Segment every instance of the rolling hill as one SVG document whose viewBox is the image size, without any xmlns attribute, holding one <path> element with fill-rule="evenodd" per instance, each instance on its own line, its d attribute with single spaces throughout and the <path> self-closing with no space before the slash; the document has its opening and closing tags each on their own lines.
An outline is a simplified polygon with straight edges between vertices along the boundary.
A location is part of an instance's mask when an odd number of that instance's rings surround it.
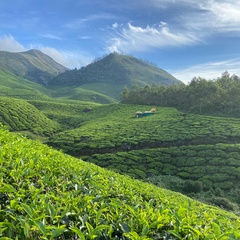
<svg viewBox="0 0 240 240">
<path fill-rule="evenodd" d="M 17 131 L 26 132 L 26 133 L 30 132 L 39 136 L 49 136 L 58 130 L 60 130 L 60 126 L 58 123 L 48 119 L 45 115 L 32 105 L 23 100 L 16 99 L 4 97 L 0 97 L 0 122 L 6 126 L 7 126 L 9 130 L 13 131 Z"/>
<path fill-rule="evenodd" d="M 35 92 L 40 90 L 41 93 L 54 98 L 62 98 L 74 100 L 88 101 L 102 103 L 113 103 L 120 100 L 120 95 L 123 90 L 124 86 L 130 87 L 134 85 L 144 86 L 153 84 L 154 83 L 162 85 L 170 85 L 181 82 L 165 71 L 145 61 L 130 56 L 113 53 L 86 66 L 79 69 L 70 70 L 57 63 L 51 58 L 38 50 L 30 50 L 25 52 L 15 53 L 0 51 L 0 77 L 5 79 L 3 84 L 5 88 L 1 91 L 11 92 L 11 88 L 7 89 L 6 79 L 8 79 L 7 74 L 11 74 L 9 76 L 12 85 L 14 77 L 18 85 L 22 84 L 25 93 L 27 88 L 29 93 L 32 93 L 26 80 L 39 84 L 32 84 L 31 89 Z M 12 95 L 21 95 L 21 90 L 17 93 Z M 13 86 L 13 93 L 16 89 Z M 24 93 L 22 95 L 29 95 Z"/>
<path fill-rule="evenodd" d="M 24 100 L 33 99 L 39 99 L 37 100 L 49 99 L 49 95 L 51 94 L 51 91 L 47 89 L 43 86 L 39 84 L 26 79 L 22 77 L 18 76 L 13 73 L 9 72 L 5 72 L 0 70 L 0 96 L 6 96 L 15 98 L 26 99 Z"/>
<path fill-rule="evenodd" d="M 32 81 L 39 83 L 43 85 L 47 85 L 49 81 L 60 73 L 64 72 L 67 68 L 59 64 L 47 55 L 38 50 L 33 49 L 25 52 L 15 53 L 3 51 L 0 51 L 0 70 L 13 73 L 16 75 Z"/>
<path fill-rule="evenodd" d="M 116 53 L 111 53 L 105 57 L 90 64 L 78 70 L 76 69 L 64 72 L 65 73 L 60 74 L 49 83 L 51 85 L 63 85 L 67 86 L 71 85 L 80 86 L 85 89 L 97 91 L 103 94 L 114 98 L 119 99 L 124 86 L 131 86 L 136 84 L 141 86 L 150 85 L 154 83 L 162 85 L 170 85 L 181 82 L 175 78 L 171 75 L 165 71 L 159 68 L 141 60 L 131 56 L 123 55 Z"/>
<path fill-rule="evenodd" d="M 181 184 L 200 184 L 199 189 L 188 191 L 186 186 L 176 190 L 186 192 L 190 194 L 197 193 L 204 195 L 207 191 L 219 190 L 218 197 L 225 197 L 239 206 L 234 207 L 232 204 L 228 204 L 225 200 L 213 203 L 229 209 L 238 211 L 240 204 L 239 200 L 240 162 L 239 154 L 240 150 L 240 120 L 235 118 L 227 118 L 193 114 L 184 115 L 174 108 L 158 107 L 158 111 L 154 115 L 147 117 L 137 118 L 135 112 L 150 110 L 149 106 L 124 104 L 113 104 L 104 106 L 92 106 L 90 111 L 85 112 L 78 116 L 79 127 L 57 133 L 49 139 L 48 144 L 67 153 L 106 168 L 146 181 L 153 177 L 159 177 L 162 175 L 172 177 L 177 177 L 182 180 Z"/>
<path fill-rule="evenodd" d="M 240 238 L 240 226 L 239 217 L 229 212 L 198 202 L 180 194 L 163 189 L 101 168 L 66 155 L 37 142 L 26 139 L 13 134 L 0 127 L 0 144 L 1 148 L 0 157 L 0 177 L 0 233 L 1 239 L 81 239 L 85 240 L 98 239 L 148 240 L 153 239 L 231 239 L 236 240 Z"/>
<path fill-rule="evenodd" d="M 58 86 L 52 87 L 47 87 L 37 83 L 33 82 L 22 77 L 18 76 L 13 73 L 9 72 L 5 72 L 0 70 L 0 96 L 4 96 L 29 100 L 59 101 L 61 102 L 63 101 L 67 102 L 72 100 L 76 100 L 90 102 L 103 103 L 101 104 L 112 103 L 116 103 L 116 100 L 100 93 L 96 91 L 92 91 L 88 90 L 78 87 L 56 87 Z"/>
</svg>

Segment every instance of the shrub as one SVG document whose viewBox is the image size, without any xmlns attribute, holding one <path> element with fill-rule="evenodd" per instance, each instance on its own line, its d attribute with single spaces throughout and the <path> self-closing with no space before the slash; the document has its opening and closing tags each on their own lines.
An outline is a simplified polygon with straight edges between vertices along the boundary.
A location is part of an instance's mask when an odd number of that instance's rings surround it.
<svg viewBox="0 0 240 240">
<path fill-rule="evenodd" d="M 187 180 L 184 182 L 183 189 L 185 193 L 197 193 L 202 191 L 203 187 L 203 186 L 202 182 L 198 181 Z"/>
</svg>

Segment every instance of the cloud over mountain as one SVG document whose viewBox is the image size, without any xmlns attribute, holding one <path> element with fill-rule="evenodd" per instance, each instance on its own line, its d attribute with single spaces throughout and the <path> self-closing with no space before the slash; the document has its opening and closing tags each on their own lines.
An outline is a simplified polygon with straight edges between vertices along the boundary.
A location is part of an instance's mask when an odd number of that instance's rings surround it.
<svg viewBox="0 0 240 240">
<path fill-rule="evenodd" d="M 9 35 L 2 35 L 4 36 L 0 36 L 0 51 L 18 52 L 24 51 L 26 50 L 24 46 L 15 40 L 13 36 Z"/>
</svg>

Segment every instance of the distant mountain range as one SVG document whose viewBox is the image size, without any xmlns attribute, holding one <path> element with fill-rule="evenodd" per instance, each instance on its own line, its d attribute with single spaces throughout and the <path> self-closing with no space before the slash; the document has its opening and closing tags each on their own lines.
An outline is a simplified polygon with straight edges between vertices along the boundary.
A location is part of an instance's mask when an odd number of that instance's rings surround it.
<svg viewBox="0 0 240 240">
<path fill-rule="evenodd" d="M 50 80 L 59 74 L 68 69 L 61 65 L 52 59 L 52 58 L 38 50 L 29 50 L 29 51 L 17 53 L 8 52 L 4 51 L 0 51 L 0 70 L 7 72 L 10 72 L 34 82 L 36 82 L 43 85 L 47 85 Z"/>
<path fill-rule="evenodd" d="M 118 98 L 124 86 L 130 87 L 133 85 L 139 85 L 141 86 L 154 84 L 165 85 L 170 85 L 181 82 L 167 72 L 149 63 L 136 58 L 131 56 L 115 53 L 111 53 L 103 58 L 90 64 L 89 65 L 78 70 L 72 70 L 66 71 L 60 74 L 53 79 L 48 85 L 62 86 L 63 85 L 67 86 L 71 85 L 80 86 L 86 89 L 96 91 L 114 98 Z"/>
<path fill-rule="evenodd" d="M 29 51 L 18 53 L 13 53 L 2 51 L 0 51 L 0 71 L 6 73 L 10 73 L 41 85 L 41 89 L 47 89 L 41 92 L 52 97 L 63 97 L 66 99 L 70 99 L 85 100 L 87 95 L 87 101 L 93 101 L 106 103 L 118 100 L 120 99 L 120 94 L 125 86 L 130 87 L 134 85 L 138 85 L 142 86 L 146 85 L 150 85 L 154 83 L 160 85 L 170 85 L 181 82 L 167 72 L 147 62 L 128 55 L 124 55 L 116 53 L 112 53 L 78 70 L 76 69 L 70 70 L 56 62 L 47 55 L 38 50 L 29 50 Z M 18 78 L 17 81 L 22 82 L 23 86 L 26 82 Z M 6 88 L 6 75 L 4 85 Z M 13 75 L 11 75 L 11 82 L 13 79 Z M 104 95 L 107 98 L 104 100 Z"/>
</svg>

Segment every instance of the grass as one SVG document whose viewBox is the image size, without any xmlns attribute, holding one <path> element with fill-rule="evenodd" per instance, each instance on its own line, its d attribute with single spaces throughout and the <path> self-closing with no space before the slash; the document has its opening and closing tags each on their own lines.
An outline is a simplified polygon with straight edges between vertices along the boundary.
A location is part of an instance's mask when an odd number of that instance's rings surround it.
<svg viewBox="0 0 240 240">
<path fill-rule="evenodd" d="M 0 128 L 0 165 L 1 169 L 0 176 L 0 239 L 133 239 L 240 239 L 240 222 L 238 217 L 233 214 L 190 199 L 180 194 L 156 187 L 113 172 L 79 160 L 52 149 L 38 142 L 31 141 Z"/>
<path fill-rule="evenodd" d="M 81 101 L 97 103 L 106 104 L 112 103 L 116 103 L 115 99 L 107 96 L 98 92 L 85 89 L 78 87 L 49 87 L 43 86 L 34 82 L 32 82 L 14 74 L 9 72 L 4 72 L 0 70 L 0 96 L 5 96 L 27 100 L 37 100 L 61 102 L 70 102 L 75 100 L 77 101 Z"/>
<path fill-rule="evenodd" d="M 49 91 L 42 86 L 36 83 L 27 80 L 21 77 L 17 76 L 12 73 L 10 73 L 4 72 L 0 70 L 0 86 L 1 86 L 0 90 L 0 94 L 1 96 L 5 96 L 24 99 L 48 99 L 48 97 Z"/>
<path fill-rule="evenodd" d="M 48 87 L 48 89 L 52 91 L 52 92 L 51 96 L 55 98 L 59 98 L 67 100 L 76 100 L 90 102 L 94 102 L 103 104 L 116 103 L 116 100 L 113 98 L 106 96 L 108 95 L 101 94 L 96 88 L 96 91 L 95 91 L 91 89 L 90 90 L 79 87 L 73 86 L 68 87 L 70 86 L 59 87 L 56 86 L 52 87 Z"/>
</svg>

